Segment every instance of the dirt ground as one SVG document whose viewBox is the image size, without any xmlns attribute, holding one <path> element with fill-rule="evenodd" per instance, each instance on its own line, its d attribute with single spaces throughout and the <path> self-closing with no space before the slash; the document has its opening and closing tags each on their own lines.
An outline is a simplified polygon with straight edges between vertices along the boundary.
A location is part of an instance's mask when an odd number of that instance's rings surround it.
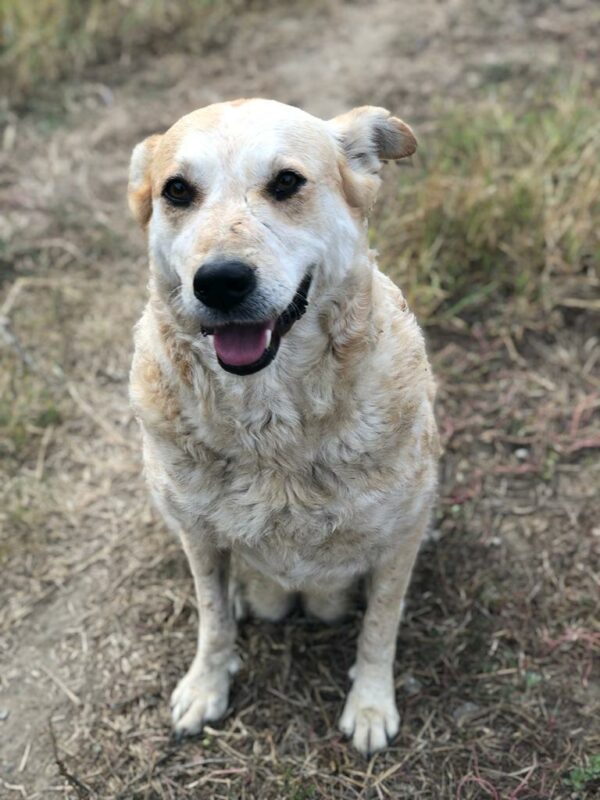
<svg viewBox="0 0 600 800">
<path fill-rule="evenodd" d="M 141 474 L 137 429 L 126 401 L 132 327 L 144 303 L 146 272 L 143 238 L 126 212 L 125 185 L 130 148 L 145 135 L 164 129 L 185 111 L 224 98 L 267 95 L 327 117 L 363 103 L 386 105 L 426 133 L 440 103 L 465 102 L 498 81 L 525 88 L 570 65 L 589 71 L 600 56 L 600 24 L 593 0 L 349 2 L 251 4 L 232 19 L 218 42 L 193 56 L 170 52 L 132 64 L 100 66 L 89 81 L 67 84 L 25 116 L 6 113 L 0 158 L 0 240 L 1 408 L 0 556 L 3 566 L 0 590 L 0 796 L 8 798 L 406 798 L 593 798 L 600 789 L 599 573 L 600 555 L 600 470 L 597 457 L 600 396 L 598 317 L 592 301 L 531 325 L 518 340 L 504 329 L 491 333 L 484 320 L 466 327 L 428 327 L 429 350 L 440 381 L 438 415 L 446 449 L 434 535 L 421 554 L 399 639 L 396 673 L 402 729 L 393 747 L 366 763 L 336 732 L 360 615 L 333 629 L 295 615 L 279 626 L 248 622 L 239 632 L 239 649 L 245 666 L 234 682 L 228 718 L 198 738 L 178 744 L 170 739 L 167 698 L 194 651 L 195 602 L 185 558 L 149 505 Z"/>
</svg>

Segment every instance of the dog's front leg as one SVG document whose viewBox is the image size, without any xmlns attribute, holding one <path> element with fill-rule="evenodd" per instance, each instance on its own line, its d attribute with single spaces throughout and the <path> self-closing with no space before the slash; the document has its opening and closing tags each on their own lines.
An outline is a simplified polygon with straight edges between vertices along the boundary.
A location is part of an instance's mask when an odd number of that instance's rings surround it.
<svg viewBox="0 0 600 800">
<path fill-rule="evenodd" d="M 399 730 L 399 716 L 396 705 L 393 671 L 397 631 L 402 612 L 403 601 L 426 522 L 425 520 L 410 538 L 402 542 L 402 546 L 371 573 L 368 588 L 368 602 L 358 643 L 356 661 L 350 673 L 353 683 L 339 725 L 342 732 L 353 740 L 353 744 L 363 755 L 368 756 L 385 747 Z"/>
<path fill-rule="evenodd" d="M 173 693 L 171 703 L 175 732 L 179 735 L 195 734 L 201 730 L 205 722 L 218 719 L 225 713 L 228 703 L 230 677 L 237 669 L 238 663 L 234 650 L 236 630 L 232 612 L 228 600 L 229 553 L 217 550 L 211 543 L 202 537 L 182 533 L 181 538 L 184 549 L 188 557 L 196 589 L 199 620 L 197 652 L 190 668 Z"/>
</svg>

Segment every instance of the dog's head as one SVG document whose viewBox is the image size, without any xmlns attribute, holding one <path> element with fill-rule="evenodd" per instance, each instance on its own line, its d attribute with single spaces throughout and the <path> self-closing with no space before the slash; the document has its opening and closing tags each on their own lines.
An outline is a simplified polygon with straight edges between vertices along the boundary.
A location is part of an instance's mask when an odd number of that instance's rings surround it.
<svg viewBox="0 0 600 800">
<path fill-rule="evenodd" d="M 220 367 L 236 374 L 251 374 L 268 365 L 276 355 L 280 340 L 300 317 L 310 299 L 311 283 L 327 286 L 340 281 L 355 262 L 358 248 L 365 248 L 365 219 L 374 201 L 382 162 L 412 155 L 417 145 L 410 127 L 384 109 L 365 106 L 325 122 L 298 109 L 277 102 L 258 99 L 213 105 L 185 116 L 163 135 L 151 136 L 135 147 L 130 165 L 129 204 L 139 223 L 148 228 L 151 262 L 161 291 L 183 320 L 211 335 Z"/>
</svg>

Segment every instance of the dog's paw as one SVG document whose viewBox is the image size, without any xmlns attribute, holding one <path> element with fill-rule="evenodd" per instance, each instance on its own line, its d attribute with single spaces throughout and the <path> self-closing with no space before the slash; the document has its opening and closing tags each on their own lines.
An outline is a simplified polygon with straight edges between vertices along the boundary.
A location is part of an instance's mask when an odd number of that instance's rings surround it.
<svg viewBox="0 0 600 800">
<path fill-rule="evenodd" d="M 199 733 L 206 722 L 215 721 L 221 718 L 227 709 L 229 696 L 230 676 L 236 672 L 239 667 L 239 661 L 233 657 L 227 667 L 220 670 L 205 670 L 193 665 L 185 676 L 181 680 L 171 696 L 171 709 L 175 735 L 180 736 L 187 736 Z"/>
<path fill-rule="evenodd" d="M 351 737 L 354 747 L 366 757 L 370 757 L 374 753 L 385 748 L 398 733 L 400 720 L 394 699 L 393 684 L 391 688 L 384 688 L 378 683 L 356 681 L 348 696 L 339 724 L 339 728 L 346 737 Z"/>
</svg>

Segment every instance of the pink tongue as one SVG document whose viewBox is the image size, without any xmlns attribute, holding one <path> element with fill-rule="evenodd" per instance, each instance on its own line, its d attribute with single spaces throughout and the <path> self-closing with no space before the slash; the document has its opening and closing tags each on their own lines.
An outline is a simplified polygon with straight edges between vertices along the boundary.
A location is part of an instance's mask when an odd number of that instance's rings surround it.
<svg viewBox="0 0 600 800">
<path fill-rule="evenodd" d="M 216 353 L 220 360 L 226 364 L 234 366 L 244 366 L 254 363 L 262 356 L 267 347 L 267 332 L 274 329 L 274 322 L 270 321 L 257 325 L 232 324 L 215 329 L 213 340 Z"/>
</svg>

